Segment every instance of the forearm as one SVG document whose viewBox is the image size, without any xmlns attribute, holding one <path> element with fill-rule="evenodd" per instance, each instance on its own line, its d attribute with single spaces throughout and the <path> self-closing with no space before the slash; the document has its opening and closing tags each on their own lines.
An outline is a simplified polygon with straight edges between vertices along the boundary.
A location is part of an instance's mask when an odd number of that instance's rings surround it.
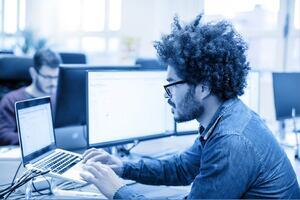
<svg viewBox="0 0 300 200">
<path fill-rule="evenodd" d="M 191 171 L 187 170 L 187 166 L 184 164 L 180 158 L 180 155 L 176 155 L 166 160 L 149 159 L 145 160 L 141 160 L 136 163 L 125 162 L 124 164 L 122 176 L 123 178 L 128 179 L 134 180 L 140 183 L 146 184 L 157 185 L 189 185 L 194 176 Z"/>
</svg>

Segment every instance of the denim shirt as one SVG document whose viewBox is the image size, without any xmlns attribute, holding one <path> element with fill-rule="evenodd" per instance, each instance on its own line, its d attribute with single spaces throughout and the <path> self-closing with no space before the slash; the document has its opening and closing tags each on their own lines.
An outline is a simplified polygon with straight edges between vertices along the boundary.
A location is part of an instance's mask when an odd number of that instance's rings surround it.
<svg viewBox="0 0 300 200">
<path fill-rule="evenodd" d="M 261 118 L 242 103 L 238 98 L 225 101 L 215 114 L 207 128 L 201 132 L 191 147 L 179 154 L 163 160 L 154 159 L 142 160 L 136 163 L 125 162 L 123 169 L 123 178 L 135 180 L 140 183 L 155 185 L 169 185 L 175 186 L 192 184 L 191 190 L 188 196 L 189 199 L 214 198 L 225 198 L 229 199 L 238 198 L 300 198 L 300 191 L 296 176 L 291 164 L 287 156 Z M 114 198 L 137 199 L 144 199 L 143 195 L 135 193 L 127 186 L 123 186 L 115 193 Z"/>
</svg>

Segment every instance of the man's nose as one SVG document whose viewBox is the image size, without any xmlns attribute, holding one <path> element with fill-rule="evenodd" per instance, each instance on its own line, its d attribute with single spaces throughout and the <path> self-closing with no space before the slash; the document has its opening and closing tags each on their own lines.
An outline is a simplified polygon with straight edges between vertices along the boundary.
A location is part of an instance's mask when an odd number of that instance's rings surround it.
<svg viewBox="0 0 300 200">
<path fill-rule="evenodd" d="M 168 96 L 167 92 L 164 92 L 164 96 L 165 98 L 169 98 L 169 94 Z"/>
</svg>

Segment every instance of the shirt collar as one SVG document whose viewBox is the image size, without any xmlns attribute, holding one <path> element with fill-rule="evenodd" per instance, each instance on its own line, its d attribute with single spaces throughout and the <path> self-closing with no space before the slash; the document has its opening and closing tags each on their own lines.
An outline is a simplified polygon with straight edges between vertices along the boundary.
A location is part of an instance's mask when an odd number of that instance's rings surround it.
<svg viewBox="0 0 300 200">
<path fill-rule="evenodd" d="M 233 98 L 233 99 L 226 100 L 218 109 L 214 115 L 208 126 L 207 126 L 205 130 L 204 127 L 200 125 L 199 130 L 200 137 L 201 137 L 205 140 L 207 140 L 212 133 L 216 126 L 219 122 L 225 113 L 229 110 L 231 106 L 237 102 L 238 100 L 237 98 Z"/>
</svg>

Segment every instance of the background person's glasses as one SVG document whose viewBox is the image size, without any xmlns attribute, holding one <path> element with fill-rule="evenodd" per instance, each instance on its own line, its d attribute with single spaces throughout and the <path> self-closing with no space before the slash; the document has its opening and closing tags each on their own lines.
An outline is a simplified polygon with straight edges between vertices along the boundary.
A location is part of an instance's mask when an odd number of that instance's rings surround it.
<svg viewBox="0 0 300 200">
<path fill-rule="evenodd" d="M 172 96 L 172 94 L 170 88 L 172 86 L 176 86 L 174 85 L 186 83 L 187 82 L 183 80 L 179 80 L 181 81 L 177 81 L 166 85 L 164 85 L 164 88 L 169 98 L 173 97 Z"/>
<path fill-rule="evenodd" d="M 58 79 L 58 76 L 53 76 L 45 75 L 41 73 L 38 71 L 37 70 L 38 75 L 44 78 L 45 79 L 51 80 Z"/>
</svg>

